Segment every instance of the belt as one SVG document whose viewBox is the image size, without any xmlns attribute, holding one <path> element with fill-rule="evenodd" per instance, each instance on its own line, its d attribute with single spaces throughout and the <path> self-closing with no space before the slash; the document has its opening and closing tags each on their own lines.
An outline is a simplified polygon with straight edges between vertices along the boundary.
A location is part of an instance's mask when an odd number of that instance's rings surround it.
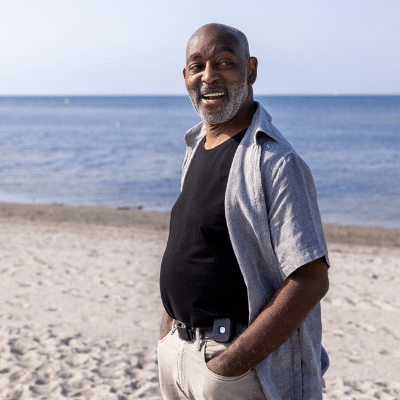
<svg viewBox="0 0 400 400">
<path fill-rule="evenodd" d="M 213 326 L 197 328 L 189 326 L 179 321 L 176 321 L 175 329 L 177 329 L 180 338 L 186 341 L 190 341 L 194 339 L 196 335 L 196 331 L 200 332 L 199 333 L 200 339 L 207 339 L 214 340 L 220 343 L 226 343 L 234 340 L 238 337 L 244 332 L 247 327 L 247 325 L 240 323 L 236 323 L 229 318 L 222 319 L 215 319 Z"/>
</svg>

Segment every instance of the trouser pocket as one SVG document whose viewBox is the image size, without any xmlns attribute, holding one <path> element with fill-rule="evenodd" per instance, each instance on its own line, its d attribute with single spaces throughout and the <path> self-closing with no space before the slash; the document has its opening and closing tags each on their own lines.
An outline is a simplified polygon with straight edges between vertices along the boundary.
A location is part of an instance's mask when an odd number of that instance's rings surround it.
<svg viewBox="0 0 400 400">
<path fill-rule="evenodd" d="M 207 365 L 207 361 L 221 352 L 226 350 L 230 345 L 213 342 L 208 340 L 204 345 L 201 352 L 202 371 L 202 380 L 199 397 L 195 396 L 196 399 L 207 400 L 266 400 L 263 390 L 254 367 L 242 375 L 237 377 L 226 377 L 216 374 L 208 369 Z"/>
<path fill-rule="evenodd" d="M 246 373 L 237 377 L 226 377 L 216 374 L 210 370 L 207 366 L 207 362 L 212 358 L 213 358 L 227 349 L 229 345 L 213 342 L 206 342 L 202 349 L 202 353 L 203 366 L 206 371 L 210 377 L 218 380 L 225 381 L 232 381 L 232 382 L 240 380 L 245 377 L 252 374 L 254 372 L 254 368 L 249 369 Z"/>
</svg>

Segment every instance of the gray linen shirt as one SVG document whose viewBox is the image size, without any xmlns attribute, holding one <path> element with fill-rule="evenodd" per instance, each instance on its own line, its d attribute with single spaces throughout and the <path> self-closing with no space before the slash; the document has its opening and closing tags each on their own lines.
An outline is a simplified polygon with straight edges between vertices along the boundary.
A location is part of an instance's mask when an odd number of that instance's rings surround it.
<svg viewBox="0 0 400 400">
<path fill-rule="evenodd" d="M 288 276 L 299 267 L 311 261 L 325 256 L 328 263 L 328 254 L 318 207 L 316 191 L 310 170 L 287 141 L 272 124 L 270 114 L 259 104 L 252 121 L 234 156 L 228 180 L 225 198 L 225 208 L 227 224 L 233 248 L 247 287 L 249 307 L 249 325 L 253 322 Z M 320 304 L 318 304 L 297 331 L 277 349 L 255 366 L 260 381 L 269 400 L 322 400 L 323 374 L 329 366 L 329 359 L 321 344 L 322 333 Z M 206 132 L 204 123 L 200 123 L 188 131 L 185 137 L 187 150 L 183 166 L 182 185 L 194 153 Z"/>
</svg>

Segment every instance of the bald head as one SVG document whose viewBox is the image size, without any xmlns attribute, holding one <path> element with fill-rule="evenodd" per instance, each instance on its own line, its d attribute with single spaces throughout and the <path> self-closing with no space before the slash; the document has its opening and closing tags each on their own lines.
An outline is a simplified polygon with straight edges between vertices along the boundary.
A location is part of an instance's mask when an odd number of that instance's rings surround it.
<svg viewBox="0 0 400 400">
<path fill-rule="evenodd" d="M 257 58 L 249 56 L 249 49 L 246 37 L 243 33 L 236 29 L 225 25 L 213 23 L 202 26 L 189 39 L 186 50 L 186 65 L 183 71 L 186 87 L 194 107 L 206 124 L 216 126 L 235 119 L 247 118 L 254 110 L 254 105 L 252 87 L 256 79 L 257 71 Z"/>
<path fill-rule="evenodd" d="M 199 41 L 204 40 L 211 38 L 218 37 L 222 37 L 235 48 L 239 47 L 241 51 L 244 58 L 248 60 L 250 56 L 249 47 L 247 39 L 243 32 L 235 28 L 226 25 L 215 23 L 211 23 L 203 26 L 196 30 L 189 40 L 186 49 L 186 57 L 188 57 L 191 52 L 191 48 L 196 45 Z"/>
</svg>

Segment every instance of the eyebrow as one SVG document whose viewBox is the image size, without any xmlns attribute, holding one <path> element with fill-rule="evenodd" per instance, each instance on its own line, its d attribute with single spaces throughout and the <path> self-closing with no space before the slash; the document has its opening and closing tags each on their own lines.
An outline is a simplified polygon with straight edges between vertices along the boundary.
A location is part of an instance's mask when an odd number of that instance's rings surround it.
<svg viewBox="0 0 400 400">
<path fill-rule="evenodd" d="M 225 45 L 222 45 L 218 46 L 213 50 L 212 55 L 214 55 L 221 52 L 228 52 L 234 55 L 236 55 L 235 51 L 230 47 Z M 199 58 L 201 58 L 201 54 L 199 53 L 193 53 L 187 58 L 187 62 L 194 59 Z"/>
</svg>

